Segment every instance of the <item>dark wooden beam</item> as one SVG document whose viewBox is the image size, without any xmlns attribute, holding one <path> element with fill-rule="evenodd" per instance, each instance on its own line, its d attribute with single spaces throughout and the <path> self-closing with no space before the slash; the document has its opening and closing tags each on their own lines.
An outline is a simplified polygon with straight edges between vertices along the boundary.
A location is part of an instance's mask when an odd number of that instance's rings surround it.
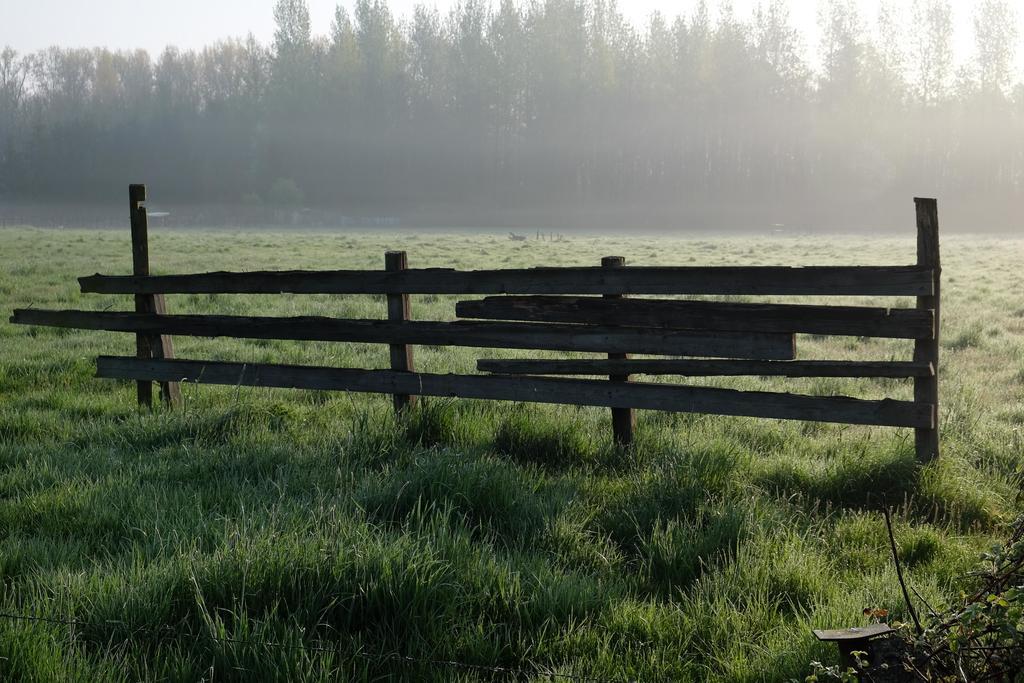
<svg viewBox="0 0 1024 683">
<path fill-rule="evenodd" d="M 597 359 L 482 359 L 477 361 L 477 369 L 483 372 L 514 375 L 589 375 L 600 376 L 614 374 L 700 376 L 774 376 L 795 378 L 804 377 L 884 378 L 930 377 L 935 373 L 929 363 L 912 362 L 858 361 L 786 361 L 635 359 L 620 361 Z"/>
<path fill-rule="evenodd" d="M 611 408 L 614 442 L 621 446 L 629 446 L 633 442 L 636 423 L 635 411 L 631 408 Z M 603 268 L 612 268 L 616 269 L 625 267 L 626 261 L 624 257 L 618 256 L 603 257 L 601 264 Z M 631 382 L 630 373 L 610 373 L 609 380 L 615 382 Z M 612 301 L 620 303 L 625 301 L 623 294 L 607 294 L 599 301 Z M 629 353 L 608 353 L 608 359 L 615 361 L 629 360 Z M 616 322 L 611 324 L 620 324 Z"/>
<path fill-rule="evenodd" d="M 146 196 L 146 185 L 132 183 L 129 187 L 130 224 L 132 247 L 133 273 L 137 276 L 148 276 L 150 272 L 148 236 L 148 214 L 145 206 Z M 173 340 L 169 336 L 152 334 L 137 334 L 135 339 L 138 358 L 174 358 Z M 163 294 L 135 294 L 135 312 L 142 314 L 167 314 L 166 303 Z M 179 385 L 174 382 L 161 382 L 160 387 L 161 397 L 165 404 L 171 407 L 178 407 L 183 403 Z M 152 407 L 152 382 L 140 381 L 137 385 L 137 399 L 141 406 Z"/>
<path fill-rule="evenodd" d="M 656 410 L 825 422 L 918 428 L 931 428 L 933 412 L 931 405 L 895 400 L 870 401 L 844 397 L 815 397 L 781 393 L 751 392 L 680 385 L 612 382 L 604 380 L 493 376 L 444 375 L 374 370 L 180 360 L 143 359 L 101 356 L 97 362 L 97 377 L 130 380 L 187 381 L 216 385 L 269 387 L 453 397 Z"/>
<path fill-rule="evenodd" d="M 939 339 L 941 270 L 937 203 L 935 199 L 916 198 L 915 202 L 917 226 L 917 255 L 918 265 L 932 272 L 934 280 L 931 293 L 919 296 L 916 303 L 919 310 L 932 310 L 935 322 L 932 332 L 917 339 L 915 343 L 914 356 L 915 361 L 931 363 L 936 372 L 933 376 L 915 379 L 914 395 L 915 401 L 932 405 L 937 413 L 939 402 L 939 382 L 938 378 L 940 346 Z M 915 449 L 918 461 L 927 462 L 938 459 L 940 440 L 938 426 L 938 417 L 936 413 L 933 427 L 915 430 Z"/>
<path fill-rule="evenodd" d="M 142 293 L 339 293 L 362 294 L 529 294 L 754 295 L 914 296 L 932 294 L 933 278 L 929 269 L 912 266 L 750 267 L 630 267 L 611 269 L 592 267 L 461 271 L 450 269 L 411 269 L 396 272 L 351 270 L 329 271 L 224 272 L 140 277 L 95 275 L 79 279 L 83 293 L 125 294 Z"/>
<path fill-rule="evenodd" d="M 822 334 L 914 339 L 932 334 L 933 316 L 931 310 L 844 306 L 732 303 L 726 302 L 646 299 L 613 300 L 591 297 L 556 296 L 498 296 L 478 300 L 457 302 L 456 315 L 465 318 L 563 323 L 613 324 L 663 328 Z"/>
<path fill-rule="evenodd" d="M 408 294 L 387 294 L 387 301 L 388 320 L 394 322 L 403 322 L 411 320 L 411 302 Z M 405 372 L 414 371 L 414 354 L 412 345 L 404 344 L 393 344 L 389 346 L 391 369 L 395 371 Z M 390 271 L 402 271 L 408 268 L 407 252 L 403 251 L 390 251 L 385 253 L 385 270 Z M 416 397 L 406 394 L 395 394 L 392 399 L 396 412 L 401 414 L 413 405 Z"/>
<path fill-rule="evenodd" d="M 684 355 L 789 360 L 795 357 L 794 336 L 769 333 L 699 332 L 594 326 L 462 321 L 450 322 L 351 320 L 317 317 L 294 317 L 290 318 L 196 315 L 149 315 L 125 312 L 51 311 L 36 309 L 18 309 L 11 319 L 11 323 L 109 331 L 190 336 L 402 344 L 419 344 L 468 347 L 530 349 L 589 352 L 610 352 L 667 355 Z"/>
</svg>

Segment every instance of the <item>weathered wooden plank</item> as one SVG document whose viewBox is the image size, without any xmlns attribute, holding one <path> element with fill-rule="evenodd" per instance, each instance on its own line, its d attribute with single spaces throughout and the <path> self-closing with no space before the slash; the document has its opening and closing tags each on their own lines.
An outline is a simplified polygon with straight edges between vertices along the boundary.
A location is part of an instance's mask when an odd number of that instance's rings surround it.
<svg viewBox="0 0 1024 683">
<path fill-rule="evenodd" d="M 335 368 L 178 360 L 141 359 L 103 356 L 97 360 L 97 376 L 105 378 L 189 381 L 210 384 L 288 388 L 453 397 L 656 410 L 855 424 L 921 428 L 932 426 L 933 411 L 931 405 L 892 400 L 870 401 L 844 397 L 819 397 L 662 384 L 633 383 L 555 378 L 447 375 Z"/>
<path fill-rule="evenodd" d="M 729 360 L 643 359 L 620 361 L 599 359 L 479 359 L 476 368 L 482 372 L 515 375 L 589 375 L 600 376 L 614 374 L 701 376 L 768 376 L 791 377 L 900 378 L 928 377 L 934 374 L 931 364 L 919 362 L 853 361 L 763 361 Z"/>
<path fill-rule="evenodd" d="M 165 335 L 154 335 L 149 337 L 150 343 L 150 357 L 155 358 L 173 359 L 175 355 L 172 337 Z M 161 397 L 165 404 L 172 408 L 181 408 L 183 404 L 183 398 L 178 382 L 164 382 L 159 384 Z M 154 295 L 142 295 L 152 299 L 152 311 L 142 310 L 159 315 L 167 315 L 165 296 L 161 294 Z"/>
<path fill-rule="evenodd" d="M 880 623 L 878 624 L 871 624 L 861 627 L 856 627 L 844 629 L 815 629 L 812 632 L 818 640 L 826 642 L 849 641 L 866 641 L 872 638 L 893 632 L 893 628 L 887 624 Z"/>
<path fill-rule="evenodd" d="M 150 274 L 148 236 L 148 221 L 147 210 L 144 204 L 146 200 L 146 185 L 132 183 L 129 187 L 130 225 L 132 248 L 133 272 L 135 276 L 146 276 Z M 137 334 L 135 339 L 138 358 L 174 358 L 173 343 L 170 337 L 161 335 Z M 163 294 L 136 294 L 135 298 L 135 312 L 147 314 L 165 314 L 167 309 Z M 178 407 L 183 403 L 179 385 L 174 382 L 164 382 L 159 385 L 163 402 L 172 407 Z M 140 405 L 152 407 L 152 382 L 139 381 L 137 385 L 137 398 Z"/>
<path fill-rule="evenodd" d="M 96 275 L 80 278 L 82 292 L 111 294 L 154 293 L 268 293 L 431 294 L 508 294 L 787 295 L 918 296 L 932 294 L 933 280 L 929 269 L 916 266 L 849 266 L 793 267 L 752 266 L 748 267 L 631 267 L 607 269 L 597 267 L 547 268 L 466 271 L 450 269 L 411 269 L 396 272 L 363 270 L 228 272 L 140 277 Z"/>
<path fill-rule="evenodd" d="M 932 334 L 933 316 L 931 310 L 872 307 L 739 303 L 704 301 L 647 299 L 613 300 L 591 297 L 559 296 L 499 296 L 478 300 L 457 302 L 456 315 L 466 318 L 562 323 L 612 324 L 677 329 L 697 329 L 845 335 L 914 339 Z"/>
<path fill-rule="evenodd" d="M 621 446 L 628 446 L 633 442 L 636 423 L 635 411 L 631 408 L 612 408 L 612 422 L 614 439 L 615 443 Z M 602 268 L 625 268 L 626 261 L 624 257 L 618 256 L 609 256 L 602 259 Z M 610 381 L 625 382 L 632 381 L 629 373 L 614 373 L 609 375 Z M 602 300 L 607 301 L 624 301 L 624 294 L 605 294 Z M 608 353 L 608 360 L 628 360 L 630 354 L 618 353 Z"/>
<path fill-rule="evenodd" d="M 935 323 L 931 334 L 923 335 L 915 343 L 914 360 L 931 363 L 936 371 L 935 375 L 915 380 L 914 395 L 915 401 L 933 405 L 937 413 L 939 402 L 939 386 L 938 375 L 940 346 L 939 339 L 941 271 L 937 199 L 915 198 L 917 229 L 917 257 L 918 265 L 931 271 L 934 278 L 932 293 L 917 297 L 917 305 L 920 310 L 933 310 Z M 915 432 L 915 450 L 918 461 L 927 462 L 939 458 L 940 438 L 938 428 L 938 419 L 936 414 L 933 428 L 919 429 Z"/>
<path fill-rule="evenodd" d="M 57 311 L 19 308 L 11 319 L 11 323 L 124 332 L 191 336 L 403 344 L 417 344 L 493 348 L 537 349 L 588 352 L 608 352 L 790 360 L 796 356 L 793 336 L 771 333 L 704 332 L 596 326 L 464 321 L 450 322 L 351 320 L 317 317 L 293 317 L 289 318 L 185 315 L 149 315 L 125 312 Z"/>
<path fill-rule="evenodd" d="M 129 186 L 130 222 L 132 249 L 133 275 L 138 276 L 149 276 L 148 235 L 148 220 L 144 203 L 146 199 L 146 185 L 134 184 Z M 155 355 L 154 351 L 159 348 L 158 337 L 142 334 L 136 334 L 136 350 L 138 358 L 151 358 Z M 140 406 L 152 407 L 153 386 L 151 381 L 138 381 L 137 386 L 137 401 Z M 156 313 L 154 295 L 136 294 L 134 297 L 135 311 L 139 313 Z"/>
<path fill-rule="evenodd" d="M 408 294 L 387 294 L 388 319 L 395 322 L 401 322 L 411 320 L 411 302 Z M 414 357 L 413 346 L 406 344 L 392 344 L 389 348 L 391 364 L 391 369 L 397 371 L 412 371 L 414 367 Z M 385 270 L 390 271 L 401 271 L 408 269 L 408 260 L 406 251 L 390 251 L 385 253 Z M 408 409 L 415 401 L 415 397 L 405 394 L 397 394 L 392 397 L 396 413 L 401 413 Z"/>
</svg>

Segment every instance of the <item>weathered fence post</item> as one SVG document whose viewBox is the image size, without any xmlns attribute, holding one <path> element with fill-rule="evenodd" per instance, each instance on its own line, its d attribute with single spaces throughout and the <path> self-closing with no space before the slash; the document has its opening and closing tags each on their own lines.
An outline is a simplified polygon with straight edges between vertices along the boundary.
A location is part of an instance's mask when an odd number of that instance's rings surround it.
<svg viewBox="0 0 1024 683">
<path fill-rule="evenodd" d="M 387 298 L 388 320 L 393 321 L 407 321 L 411 319 L 411 307 L 409 295 L 404 293 L 388 293 Z M 390 350 L 391 370 L 410 372 L 414 370 L 413 346 L 405 344 L 390 344 Z M 385 253 L 385 270 L 390 271 L 402 271 L 408 268 L 407 252 L 403 251 L 390 251 Z M 415 396 L 403 394 L 393 394 L 394 408 L 399 415 L 415 403 Z"/>
<path fill-rule="evenodd" d="M 917 229 L 917 266 L 933 269 L 933 294 L 929 296 L 917 296 L 917 309 L 930 309 L 934 311 L 934 326 L 930 336 L 915 340 L 914 361 L 930 362 L 935 370 L 931 376 L 914 378 L 914 401 L 935 405 L 933 429 L 915 429 L 915 449 L 918 462 L 927 462 L 939 457 L 939 360 L 940 294 L 941 273 L 937 205 L 936 199 L 915 198 Z"/>
<path fill-rule="evenodd" d="M 148 220 L 146 207 L 142 204 L 146 201 L 146 186 L 141 184 L 131 184 L 129 189 L 133 268 L 133 274 L 137 276 L 150 276 L 148 241 Z M 141 359 L 168 359 L 174 357 L 173 344 L 169 336 L 162 335 L 136 334 L 137 357 Z M 167 313 L 163 294 L 135 294 L 135 309 L 137 313 L 162 314 Z M 181 404 L 181 395 L 179 382 L 160 382 L 161 395 L 164 402 L 172 408 Z M 152 407 L 152 381 L 137 381 L 137 393 L 139 405 Z"/>
<path fill-rule="evenodd" d="M 630 408 L 612 408 L 612 424 L 615 443 L 624 446 L 630 445 L 633 441 L 635 422 L 635 411 Z M 603 268 L 617 268 L 625 266 L 625 258 L 620 256 L 610 256 L 602 258 L 601 264 Z M 617 382 L 630 382 L 630 375 L 610 375 L 609 380 Z M 629 354 L 615 353 L 609 353 L 608 358 L 612 360 L 629 358 Z M 604 299 L 621 299 L 624 295 L 618 294 L 605 294 Z"/>
</svg>

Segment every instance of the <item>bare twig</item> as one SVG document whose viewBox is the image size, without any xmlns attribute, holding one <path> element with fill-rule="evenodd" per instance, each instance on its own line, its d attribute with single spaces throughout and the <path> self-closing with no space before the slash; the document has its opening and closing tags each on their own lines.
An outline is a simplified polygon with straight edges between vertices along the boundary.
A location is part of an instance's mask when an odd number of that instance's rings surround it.
<svg viewBox="0 0 1024 683">
<path fill-rule="evenodd" d="M 910 598 L 907 586 L 905 582 L 892 527 L 890 515 L 887 506 L 883 511 L 891 547 L 892 555 L 905 602 L 914 623 L 918 635 L 923 634 L 923 628 Z"/>
<path fill-rule="evenodd" d="M 917 599 L 923 603 L 928 610 L 930 615 L 934 616 L 938 614 L 926 599 L 912 586 L 910 588 L 913 592 Z"/>
</svg>

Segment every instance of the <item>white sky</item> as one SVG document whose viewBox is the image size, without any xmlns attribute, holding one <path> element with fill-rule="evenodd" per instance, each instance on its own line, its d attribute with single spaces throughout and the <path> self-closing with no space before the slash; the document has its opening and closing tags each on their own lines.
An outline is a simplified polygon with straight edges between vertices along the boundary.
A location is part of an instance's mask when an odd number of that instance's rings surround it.
<svg viewBox="0 0 1024 683">
<path fill-rule="evenodd" d="M 125 48 L 145 47 L 156 55 L 168 44 L 188 48 L 200 47 L 226 37 L 243 36 L 250 32 L 267 43 L 273 36 L 272 0 L 0 0 L 0 46 L 9 45 L 22 52 L 33 51 L 50 45 Z M 644 23 L 653 11 L 659 11 L 670 17 L 680 14 L 689 15 L 698 0 L 619 0 L 620 10 L 633 22 Z M 957 28 L 956 41 L 959 60 L 969 59 L 972 51 L 971 11 L 979 0 L 952 0 Z M 817 42 L 816 20 L 817 0 L 790 0 L 792 22 L 805 34 L 809 50 L 814 50 Z M 315 33 L 327 33 L 337 0 L 309 0 Z M 390 0 L 391 9 L 399 16 L 408 15 L 419 0 Z M 736 15 L 748 17 L 759 0 L 733 0 Z M 860 0 L 863 17 L 872 22 L 877 10 L 877 0 Z M 458 0 L 422 0 L 422 4 L 435 6 L 444 11 Z M 1023 45 L 1018 64 L 1024 68 L 1024 49 Z M 353 0 L 341 0 L 350 10 Z M 1018 19 L 1024 21 L 1023 2 Z M 1020 34 L 1024 40 L 1024 26 L 1022 22 Z M 910 6 L 910 0 L 900 3 Z"/>
</svg>

